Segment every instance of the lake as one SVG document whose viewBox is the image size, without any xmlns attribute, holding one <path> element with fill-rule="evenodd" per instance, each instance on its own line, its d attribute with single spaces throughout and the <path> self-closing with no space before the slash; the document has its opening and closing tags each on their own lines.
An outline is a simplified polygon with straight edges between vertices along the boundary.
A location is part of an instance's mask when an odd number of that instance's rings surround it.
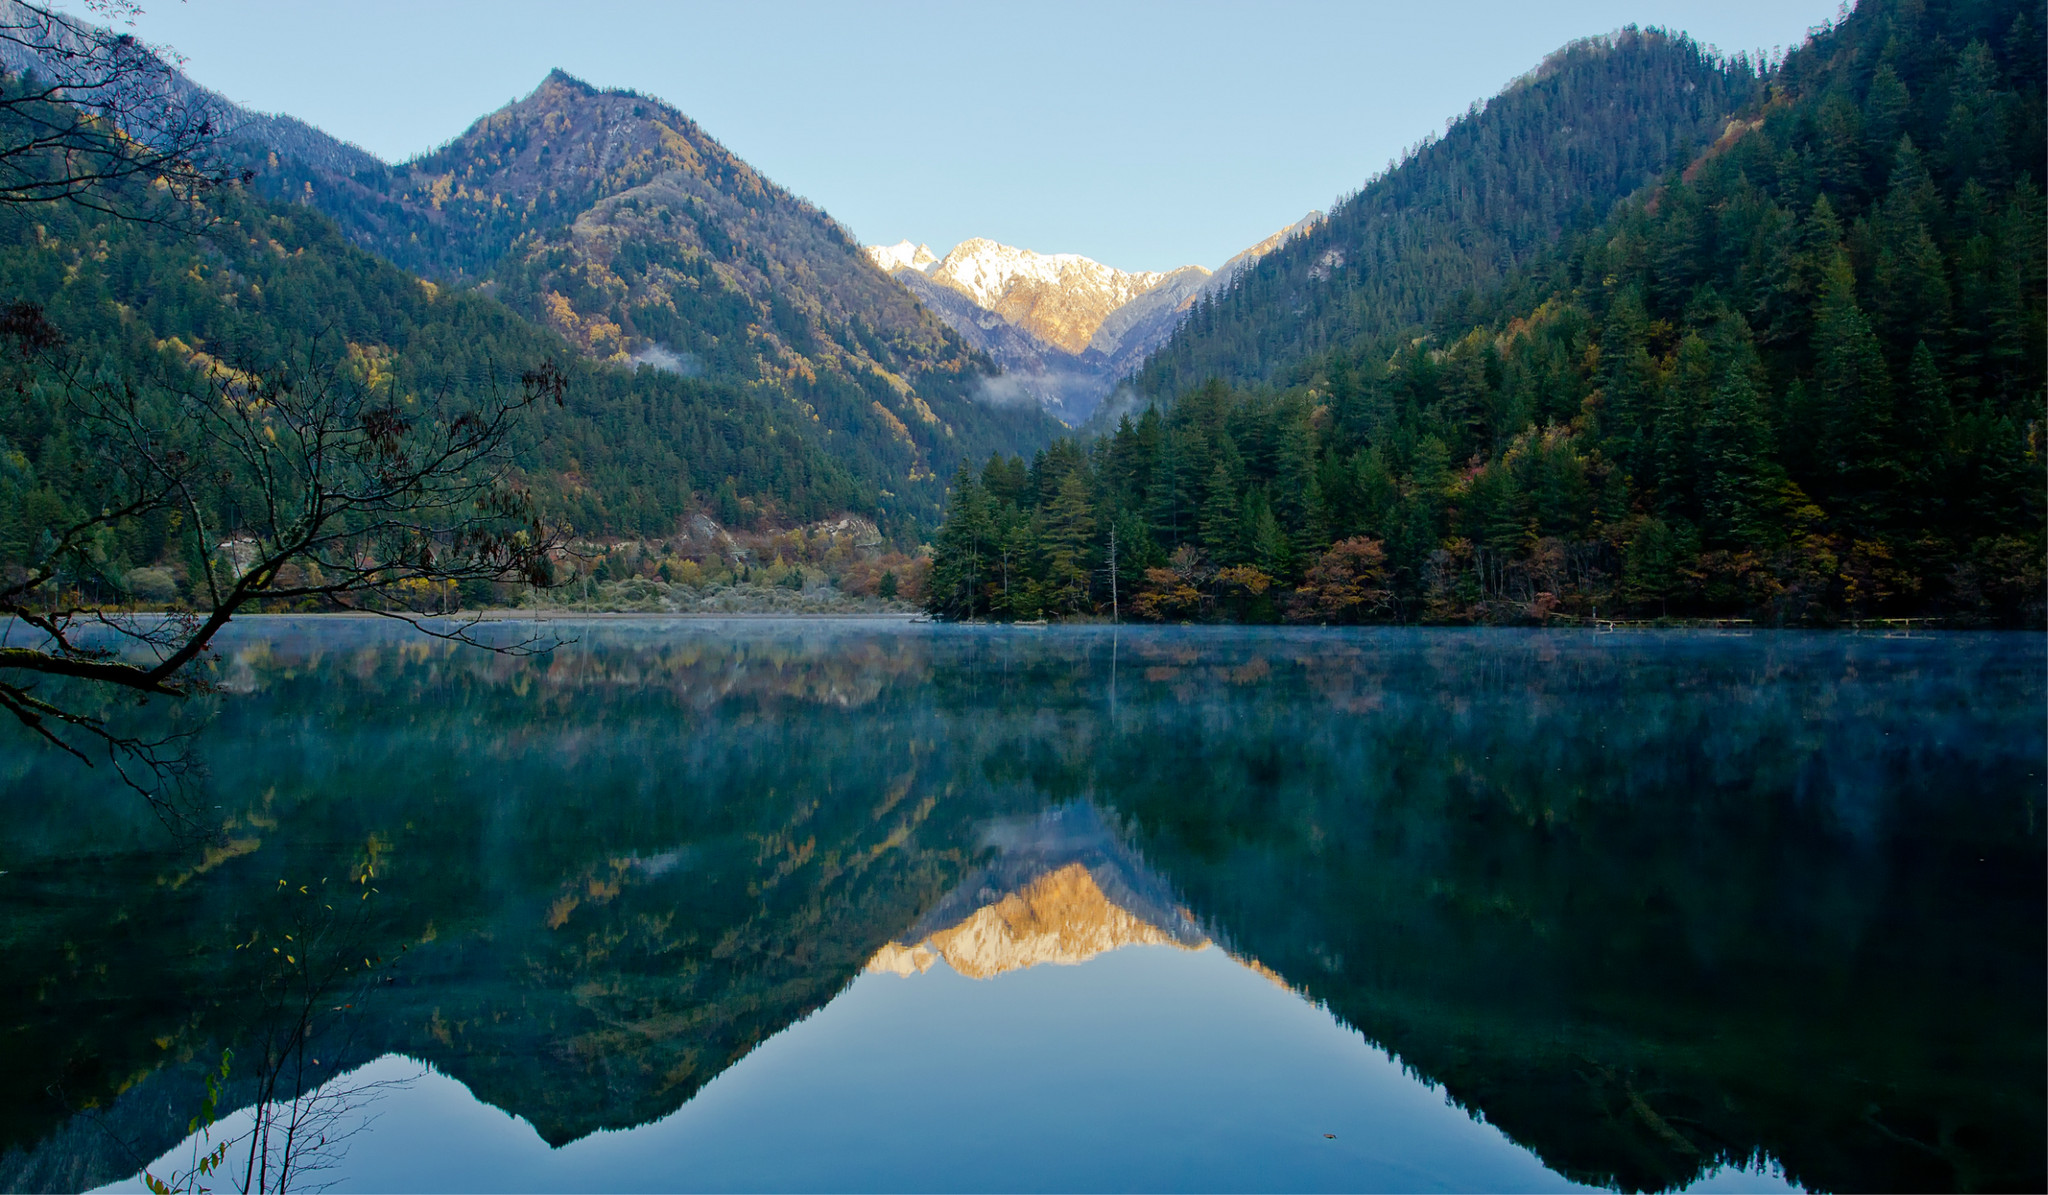
<svg viewBox="0 0 2048 1195">
<path fill-rule="evenodd" d="M 141 1188 L 141 1171 L 173 1179 L 225 1140 L 215 1190 L 266 1177 L 334 1189 L 1102 1190 L 2043 1189 L 2048 1072 L 2044 881 L 2044 641 L 2041 635 L 949 627 L 896 622 L 612 619 L 544 624 L 563 644 L 542 655 L 493 655 L 364 618 L 238 620 L 220 646 L 216 696 L 141 716 L 184 731 L 201 770 L 159 811 L 111 778 L 11 736 L 0 740 L 0 1190 Z"/>
</svg>

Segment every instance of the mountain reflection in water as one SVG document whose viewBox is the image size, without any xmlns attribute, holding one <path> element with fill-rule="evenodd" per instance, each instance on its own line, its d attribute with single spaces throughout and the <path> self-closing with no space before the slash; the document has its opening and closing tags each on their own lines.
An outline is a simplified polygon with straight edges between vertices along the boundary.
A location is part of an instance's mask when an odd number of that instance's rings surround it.
<svg viewBox="0 0 2048 1195">
<path fill-rule="evenodd" d="M 345 946 L 382 964 L 374 987 L 318 1028 L 327 1075 L 391 1054 L 419 1059 L 576 1159 L 668 1131 L 670 1175 L 690 1171 L 687 1131 L 768 1070 L 889 1045 L 874 1034 L 944 1028 L 941 1007 L 889 1022 L 962 983 L 1018 1013 L 975 1021 L 983 1037 L 1066 1024 L 1125 1100 L 1094 1108 L 1093 1135 L 1031 1144 L 1075 1160 L 1042 1185 L 1217 1185 L 1129 1170 L 1130 1128 L 1201 1151 L 1230 1135 L 1186 1103 L 1194 1059 L 1252 1074 L 1264 1030 L 1310 1014 L 1391 1051 L 1408 1095 L 1517 1145 L 1572 1182 L 1661 1190 L 1764 1156 L 1808 1188 L 2037 1189 L 2043 1185 L 2043 657 L 2040 637 L 1053 630 L 830 624 L 597 622 L 552 656 L 524 660 L 464 651 L 354 619 L 239 623 L 221 664 L 233 689 L 202 737 L 218 839 L 180 845 L 126 791 L 13 742 L 0 760 L 0 906 L 8 967 L 0 983 L 0 1188 L 81 1188 L 121 1178 L 183 1139 L 210 1065 L 257 1030 L 275 962 L 241 944 L 280 940 L 297 892 L 374 876 Z M 1418 1132 L 1407 1152 L 1309 1158 L 1260 1186 L 1537 1186 Z M 927 1097 L 877 1081 L 841 1088 L 805 1106 L 811 1186 L 852 1174 L 852 1129 Z M 1244 982 L 1265 995 L 1230 1022 L 1166 1016 L 1168 1003 Z M 1336 1069 L 1310 1119 L 1368 1107 L 1369 1050 Z M 1005 1085 L 988 1075 L 974 1089 L 982 1153 L 1004 1153 Z M 1133 995 L 1193 1037 L 1147 1053 Z M 994 1170 L 875 1185 L 1006 1187 L 1025 1179 Z M 1120 1036 L 1089 1036 L 1090 1010 L 1125 1009 Z M 249 1075 L 232 1073 L 223 1107 L 253 1099 Z"/>
<path fill-rule="evenodd" d="M 982 979 L 1042 963 L 1076 965 L 1123 946 L 1171 944 L 1196 950 L 1210 941 L 1185 908 L 1178 906 L 1164 880 L 1150 873 L 1106 825 L 1092 805 L 1056 806 L 1030 822 L 993 825 L 983 840 L 999 853 L 943 899 L 907 934 L 884 945 L 868 963 L 868 969 L 905 975 L 927 971 L 939 958 L 963 977 Z"/>
</svg>

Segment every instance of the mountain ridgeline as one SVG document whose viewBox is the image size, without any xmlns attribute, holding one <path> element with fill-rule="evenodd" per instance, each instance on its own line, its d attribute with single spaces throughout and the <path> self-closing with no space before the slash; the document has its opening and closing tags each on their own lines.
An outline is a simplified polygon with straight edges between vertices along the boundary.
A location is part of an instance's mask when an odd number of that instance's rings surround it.
<svg viewBox="0 0 2048 1195">
<path fill-rule="evenodd" d="M 541 512 L 575 536 L 600 540 L 672 538 L 695 515 L 762 532 L 854 514 L 871 518 L 899 545 L 915 546 L 941 511 L 942 476 L 961 461 L 1044 442 L 1059 425 L 1034 408 L 993 408 L 971 397 L 995 368 L 880 272 L 829 217 L 771 184 L 675 111 L 636 95 L 598 91 L 561 74 L 420 162 L 394 168 L 299 121 L 240 110 L 165 66 L 160 75 L 182 103 L 216 112 L 226 157 L 248 165 L 253 186 L 217 189 L 175 225 L 122 219 L 94 204 L 10 205 L 0 216 L 0 301 L 61 344 L 58 364 L 10 353 L 6 386 L 18 395 L 0 418 L 0 565 L 27 561 L 54 530 L 77 524 L 98 507 L 85 429 L 65 414 L 65 376 L 116 375 L 160 399 L 224 369 L 247 376 L 317 363 L 389 392 L 401 408 L 425 395 L 486 398 L 550 359 L 567 368 L 567 406 L 519 431 L 516 466 Z M 144 574 L 151 600 L 195 603 L 203 564 L 162 519 L 115 519 L 91 569 L 57 579 L 64 586 L 120 600 Z M 0 60 L 16 93 L 61 68 L 11 41 Z M 210 518 L 232 536 L 238 520 L 233 501 Z M 34 121 L 34 111 L 15 103 L 6 119 Z"/>
<path fill-rule="evenodd" d="M 225 364 L 244 371 L 270 371 L 313 358 L 372 382 L 402 407 L 427 394 L 485 395 L 515 384 L 519 372 L 553 356 L 567 369 L 566 405 L 520 427 L 515 448 L 523 479 L 548 515 L 587 535 L 660 537 L 708 500 L 729 521 L 801 522 L 882 502 L 874 477 L 860 478 L 819 444 L 822 437 L 763 395 L 736 385 L 578 360 L 557 336 L 475 291 L 441 290 L 351 245 L 317 212 L 227 191 L 211 200 L 213 225 L 203 239 L 74 207 L 0 210 L 0 301 L 31 300 L 65 340 L 64 356 L 130 379 L 145 396 L 203 384 L 201 377 Z M 65 416 L 63 379 L 52 369 L 8 361 L 8 402 L 0 410 L 0 562 L 24 561 L 46 533 L 90 514 L 94 479 L 80 473 L 93 429 Z M 185 579 L 204 575 L 167 516 L 116 521 L 99 549 L 109 578 L 158 567 Z M 217 525 L 234 530 L 234 513 L 223 508 Z M 169 425 L 165 442 L 178 446 L 182 429 Z M 240 505 L 257 510 L 258 495 L 243 494 Z"/>
<path fill-rule="evenodd" d="M 927 593 L 931 609 L 955 617 L 1117 612 L 1151 618 L 1449 622 L 1692 616 L 1822 625 L 1859 618 L 1933 616 L 1961 624 L 2039 624 L 2043 618 L 2044 156 L 2042 5 L 2035 0 L 1870 0 L 1762 76 L 1714 65 L 1689 44 L 1643 33 L 1571 48 L 1197 308 L 1140 379 L 1170 403 L 1101 436 L 960 475 Z"/>
<path fill-rule="evenodd" d="M 590 359 L 642 365 L 744 385 L 784 405 L 788 419 L 816 424 L 822 444 L 854 474 L 889 492 L 898 511 L 934 513 L 942 492 L 938 474 L 996 448 L 1043 443 L 1058 426 L 1036 409 L 972 401 L 994 366 L 872 265 L 844 230 L 819 209 L 776 186 L 674 109 L 636 93 L 596 89 L 557 70 L 527 97 L 483 118 L 448 145 L 400 166 L 333 170 L 267 145 L 256 163 L 258 187 L 277 198 L 311 204 L 333 217 L 351 241 L 431 280 L 478 284 L 536 322 L 552 327 Z"/>
<path fill-rule="evenodd" d="M 1496 285 L 1514 270 L 1548 255 L 1562 230 L 1598 224 L 1616 201 L 1655 181 L 1721 135 L 1729 115 L 1755 98 L 1761 82 L 1747 61 L 1719 62 L 1686 37 L 1633 29 L 1572 43 L 1485 104 L 1479 104 L 1333 210 L 1327 219 L 1245 269 L 1233 286 L 1200 306 L 1136 376 L 1146 394 L 1168 399 L 1214 377 L 1235 385 L 1289 381 L 1311 355 L 1427 324 L 1448 301 Z"/>
<path fill-rule="evenodd" d="M 1200 298 L 1222 290 L 1255 261 L 1320 221 L 1322 213 L 1314 212 L 1235 255 L 1214 272 L 1193 264 L 1167 272 L 1127 273 L 1075 254 L 1039 254 L 976 237 L 959 243 L 941 260 L 924 245 L 869 246 L 868 255 L 970 344 L 1003 368 L 1004 378 L 985 387 L 984 396 L 996 402 L 1034 401 L 1069 424 L 1080 425 L 1099 414 L 1103 404 L 1174 332 Z"/>
</svg>

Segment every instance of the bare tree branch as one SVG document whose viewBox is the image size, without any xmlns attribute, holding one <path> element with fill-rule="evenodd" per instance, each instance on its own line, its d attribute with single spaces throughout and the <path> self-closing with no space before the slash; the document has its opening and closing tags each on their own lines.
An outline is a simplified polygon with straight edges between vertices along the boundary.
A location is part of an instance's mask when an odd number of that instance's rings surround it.
<svg viewBox="0 0 2048 1195">
<path fill-rule="evenodd" d="M 488 385 L 482 394 L 412 393 L 355 360 L 346 346 L 312 344 L 272 369 L 237 369 L 206 358 L 148 379 L 90 371 L 66 352 L 62 337 L 30 306 L 0 311 L 0 326 L 39 392 L 50 398 L 88 453 L 86 488 L 98 506 L 44 531 L 40 548 L 0 583 L 0 614 L 12 621 L 0 642 L 0 704 L 34 734 L 84 759 L 93 745 L 146 772 L 158 758 L 151 743 L 118 734 L 59 691 L 31 692 L 28 677 L 43 676 L 98 692 L 179 698 L 206 688 L 199 670 L 219 632 L 240 612 L 268 604 L 305 603 L 396 618 L 431 636 L 513 655 L 546 651 L 560 642 L 539 634 L 508 643 L 478 634 L 476 617 L 445 622 L 463 583 L 485 581 L 548 585 L 565 536 L 543 519 L 511 461 L 512 436 L 522 422 L 563 401 L 567 378 L 552 362 Z M 128 521 L 160 512 L 177 515 L 201 608 L 189 613 L 144 616 L 111 609 L 133 598 L 99 541 Z"/>
<path fill-rule="evenodd" d="M 182 79 L 164 48 L 150 46 L 130 34 L 65 17 L 40 0 L 0 0 L 0 187 L 0 204 L 68 202 L 121 217 L 161 223 L 204 224 L 208 213 L 192 200 L 221 184 L 249 177 L 227 168 L 214 152 L 235 111 L 222 100 Z M 134 5 L 116 0 L 90 5 L 102 17 L 133 19 Z"/>
</svg>

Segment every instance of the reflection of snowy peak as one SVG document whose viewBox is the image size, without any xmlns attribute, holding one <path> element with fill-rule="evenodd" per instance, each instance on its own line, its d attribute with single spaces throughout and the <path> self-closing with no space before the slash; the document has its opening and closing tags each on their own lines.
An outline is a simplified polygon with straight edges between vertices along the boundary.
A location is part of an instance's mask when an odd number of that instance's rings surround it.
<svg viewBox="0 0 2048 1195">
<path fill-rule="evenodd" d="M 1084 420 L 1119 381 L 1135 372 L 1149 354 L 1165 342 L 1200 296 L 1227 285 L 1242 269 L 1321 219 L 1315 213 L 1234 256 L 1216 274 L 1198 265 L 1165 272 L 1124 272 L 1077 254 L 1043 254 L 977 237 L 959 243 L 941 259 L 907 239 L 895 245 L 867 247 L 871 260 L 918 295 L 934 313 L 1006 370 L 1008 386 L 1029 395 L 1072 424 Z"/>
<path fill-rule="evenodd" d="M 912 946 L 888 942 L 869 964 L 869 969 L 904 974 L 924 971 L 940 959 L 963 976 L 980 979 L 1040 964 L 1074 965 L 1125 946 L 1172 944 L 1195 950 L 1207 944 L 1206 939 L 1184 941 L 1111 902 L 1086 866 L 1076 862 L 1042 875 L 1020 889 L 978 909 L 958 923 L 935 932 Z"/>
<path fill-rule="evenodd" d="M 1197 950 L 1210 942 L 1165 884 L 1125 847 L 1092 806 L 1080 804 L 1057 808 L 1029 822 L 1000 824 L 988 834 L 988 843 L 1000 852 L 998 858 L 966 879 L 904 935 L 885 946 L 870 960 L 869 969 L 907 975 L 925 971 L 941 959 L 961 975 L 982 979 L 1040 963 L 1075 964 L 1127 945 L 1166 944 Z"/>
</svg>

